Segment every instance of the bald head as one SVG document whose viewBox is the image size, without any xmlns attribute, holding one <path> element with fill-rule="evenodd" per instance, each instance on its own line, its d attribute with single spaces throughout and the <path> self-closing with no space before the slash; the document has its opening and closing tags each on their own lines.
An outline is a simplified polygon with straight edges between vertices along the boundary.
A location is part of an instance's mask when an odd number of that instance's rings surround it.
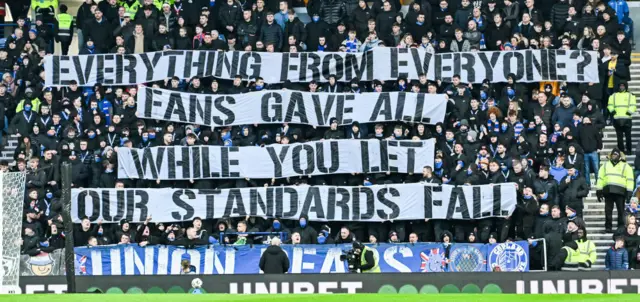
<svg viewBox="0 0 640 302">
<path fill-rule="evenodd" d="M 280 239 L 276 237 L 277 238 L 273 238 L 270 243 L 273 246 L 280 246 L 281 242 L 281 240 Z"/>
</svg>

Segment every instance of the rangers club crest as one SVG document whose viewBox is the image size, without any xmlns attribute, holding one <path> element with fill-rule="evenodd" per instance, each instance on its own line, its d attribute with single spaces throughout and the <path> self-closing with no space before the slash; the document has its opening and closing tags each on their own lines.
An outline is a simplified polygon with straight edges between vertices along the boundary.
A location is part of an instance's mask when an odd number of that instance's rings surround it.
<svg viewBox="0 0 640 302">
<path fill-rule="evenodd" d="M 492 270 L 498 269 L 501 271 L 507 271 L 524 272 L 528 267 L 528 260 L 527 253 L 521 245 L 511 242 L 497 244 L 491 251 L 488 257 Z"/>
<path fill-rule="evenodd" d="M 422 260 L 420 268 L 422 272 L 441 272 L 445 271 L 446 261 L 445 254 L 444 256 L 444 251 L 439 248 L 433 248 L 426 251 L 421 252 L 420 255 L 421 260 Z"/>
<path fill-rule="evenodd" d="M 454 246 L 454 248 L 450 255 L 451 262 L 449 267 L 450 271 L 457 272 L 471 272 L 486 271 L 486 264 L 487 262 L 483 253 L 477 248 L 473 246 L 466 246 L 458 247 Z"/>
</svg>

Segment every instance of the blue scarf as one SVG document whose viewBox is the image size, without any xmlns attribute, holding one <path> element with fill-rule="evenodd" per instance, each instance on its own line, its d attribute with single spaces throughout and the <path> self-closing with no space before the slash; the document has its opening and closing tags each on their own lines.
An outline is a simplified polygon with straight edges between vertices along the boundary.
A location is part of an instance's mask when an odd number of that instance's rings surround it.
<svg viewBox="0 0 640 302">
<path fill-rule="evenodd" d="M 346 52 L 349 53 L 357 53 L 358 51 L 358 47 L 357 45 L 359 41 L 356 39 L 355 39 L 352 41 L 347 39 L 345 44 L 346 46 Z"/>
</svg>

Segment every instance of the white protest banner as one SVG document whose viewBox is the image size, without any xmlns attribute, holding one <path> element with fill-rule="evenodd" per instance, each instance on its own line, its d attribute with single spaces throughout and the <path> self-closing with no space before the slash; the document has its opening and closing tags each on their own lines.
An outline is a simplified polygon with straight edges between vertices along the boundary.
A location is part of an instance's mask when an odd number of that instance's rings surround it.
<svg viewBox="0 0 640 302">
<path fill-rule="evenodd" d="M 231 79 L 239 74 L 245 81 L 262 77 L 268 83 L 320 81 L 327 82 L 330 75 L 335 75 L 339 82 L 348 82 L 355 78 L 363 81 L 384 80 L 396 81 L 400 76 L 416 80 L 422 72 L 431 80 L 450 82 L 454 75 L 460 75 L 463 83 L 481 83 L 485 78 L 493 82 L 506 82 L 508 74 L 515 74 L 516 80 L 522 82 L 556 81 L 579 82 L 599 82 L 596 52 L 576 50 L 521 50 L 513 51 L 445 53 L 433 55 L 419 49 L 389 48 L 377 48 L 371 51 L 363 53 L 319 52 L 287 53 L 264 53 L 260 52 L 175 50 L 126 55 L 108 54 L 68 56 L 51 55 L 45 58 L 45 86 L 68 86 L 73 79 L 81 86 L 89 86 L 99 83 L 106 85 L 131 85 L 163 80 L 176 76 L 182 79 L 211 76 L 222 79 Z"/>
<path fill-rule="evenodd" d="M 244 147 L 198 146 L 153 147 L 142 149 L 119 148 L 117 153 L 118 157 L 118 178 L 164 180 L 178 180 L 220 178 L 248 178 L 265 179 L 343 173 L 379 173 L 383 172 L 406 173 L 421 173 L 423 166 L 433 166 L 435 139 L 419 141 L 372 140 L 327 140 L 315 142 L 284 145 L 276 144 L 263 147 L 251 146 Z"/>
<path fill-rule="evenodd" d="M 352 187 L 310 186 L 268 187 L 199 190 L 193 189 L 73 189 L 71 214 L 74 222 L 78 224 L 85 215 L 93 222 L 101 220 L 105 223 L 118 223 L 122 218 L 134 222 L 143 222 L 149 215 L 157 222 L 169 222 L 188 221 L 198 217 L 206 219 L 253 216 L 297 219 L 302 215 L 307 215 L 311 221 L 369 221 L 441 219 L 480 219 L 490 217 L 509 217 L 517 205 L 517 195 L 514 183 L 467 186 L 438 185 L 414 183 Z"/>
<path fill-rule="evenodd" d="M 317 126 L 330 126 L 330 120 L 335 117 L 340 125 L 350 125 L 354 120 L 362 123 L 385 122 L 413 122 L 435 124 L 443 121 L 446 111 L 447 100 L 444 95 L 433 94 L 394 92 L 354 94 L 350 93 L 316 93 L 285 90 L 263 91 L 232 95 L 214 95 L 187 93 L 143 87 L 137 93 L 138 117 L 211 126 L 225 126 L 255 124 L 282 123 L 303 124 Z"/>
</svg>

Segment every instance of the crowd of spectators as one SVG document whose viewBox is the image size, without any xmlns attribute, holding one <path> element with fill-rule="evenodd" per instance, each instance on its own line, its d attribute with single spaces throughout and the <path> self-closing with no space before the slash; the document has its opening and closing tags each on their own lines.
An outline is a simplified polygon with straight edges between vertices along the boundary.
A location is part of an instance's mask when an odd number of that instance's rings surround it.
<svg viewBox="0 0 640 302">
<path fill-rule="evenodd" d="M 189 246 L 214 243 L 257 244 L 270 242 L 272 236 L 220 235 L 237 232 L 286 232 L 291 244 L 325 244 L 362 242 L 455 242 L 490 243 L 529 239 L 534 252 L 542 248 L 535 239 L 546 239 L 548 269 L 589 269 L 595 261 L 595 246 L 587 237 L 583 201 L 593 187 L 598 190 L 598 199 L 606 201 L 605 228 L 617 238 L 606 258 L 607 269 L 635 268 L 638 262 L 637 204 L 627 184 L 617 191 L 605 171 L 601 171 L 602 129 L 613 123 L 618 133 L 618 146 L 608 156 L 606 163 L 615 169 L 627 166 L 625 154 L 632 153 L 630 116 L 635 112 L 635 97 L 627 91 L 631 50 L 632 26 L 626 1 L 562 0 L 441 0 L 411 2 L 407 14 L 400 13 L 401 2 L 376 0 L 371 4 L 361 0 L 264 1 L 139 0 L 84 0 L 72 25 L 46 28 L 51 16 L 41 12 L 29 28 L 24 17 L 16 17 L 18 26 L 0 51 L 0 114 L 5 116 L 4 131 L 20 139 L 12 163 L 0 161 L 0 169 L 27 173 L 23 231 L 23 253 L 33 255 L 63 247 L 60 189 L 60 164 L 68 161 L 73 167 L 72 188 L 222 188 L 295 185 L 360 185 L 406 183 L 474 185 L 516 182 L 519 202 L 513 216 L 469 221 L 440 220 L 392 221 L 381 223 L 342 222 L 318 223 L 303 217 L 295 221 L 252 217 L 172 223 L 154 222 L 150 216 L 145 223 L 94 224 L 84 218 L 74 233 L 75 246 L 119 244 L 176 244 Z M 415 123 L 363 123 L 325 128 L 290 124 L 211 128 L 199 125 L 140 119 L 136 115 L 136 87 L 108 86 L 79 87 L 76 82 L 64 88 L 45 87 L 42 61 L 57 40 L 61 45 L 65 55 L 71 42 L 66 30 L 76 33 L 79 54 L 136 53 L 173 49 L 242 50 L 277 52 L 320 51 L 362 52 L 380 47 L 418 48 L 433 53 L 468 51 L 538 49 L 577 49 L 597 51 L 600 82 L 575 84 L 562 82 L 520 83 L 514 74 L 504 83 L 468 84 L 455 75 L 451 83 L 427 80 L 425 74 L 416 79 L 341 83 L 330 77 L 327 83 L 266 83 L 260 78 L 247 82 L 238 77 L 232 81 L 210 78 L 172 78 L 146 85 L 178 91 L 212 94 L 236 94 L 267 89 L 286 89 L 319 92 L 365 93 L 375 91 L 399 91 L 445 94 L 449 99 L 444 123 L 434 125 Z M 368 139 L 395 140 L 436 138 L 435 164 L 424 168 L 422 175 L 391 173 L 337 175 L 274 179 L 198 179 L 183 181 L 119 179 L 117 175 L 117 150 L 121 147 L 145 148 L 156 146 L 193 145 L 259 146 L 331 139 Z M 300 22 L 293 8 L 306 6 L 311 23 Z M 544 262 L 532 252 L 532 270 Z M 615 205 L 619 213 L 615 230 L 611 211 Z M 54 15 L 59 18 L 68 11 L 62 4 Z M 571 258 L 577 252 L 585 257 Z"/>
</svg>

